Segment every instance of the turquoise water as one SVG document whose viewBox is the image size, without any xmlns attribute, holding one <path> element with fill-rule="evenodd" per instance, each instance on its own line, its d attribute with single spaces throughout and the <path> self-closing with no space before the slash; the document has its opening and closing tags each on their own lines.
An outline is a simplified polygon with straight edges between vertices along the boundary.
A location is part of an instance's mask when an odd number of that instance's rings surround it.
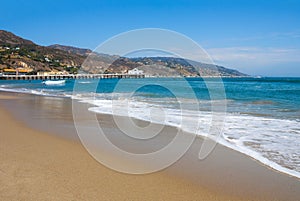
<svg viewBox="0 0 300 201">
<path fill-rule="evenodd" d="M 40 95 L 69 97 L 80 102 L 92 104 L 89 110 L 93 112 L 129 116 L 148 121 L 180 127 L 190 132 L 205 136 L 212 116 L 211 108 L 216 102 L 218 106 L 226 107 L 225 123 L 219 143 L 251 156 L 269 166 L 278 170 L 300 178 L 300 78 L 225 78 L 221 80 L 216 78 L 170 78 L 146 78 L 144 79 L 132 79 L 80 80 L 68 80 L 63 84 L 47 85 L 41 81 L 0 81 L 0 90 L 35 94 Z M 151 109 L 164 109 L 164 118 L 156 121 L 155 117 L 151 116 Z M 186 125 L 182 125 L 182 116 L 188 120 Z M 199 122 L 203 125 L 201 130 L 196 126 Z M 126 108 L 123 106 L 126 99 Z"/>
<path fill-rule="evenodd" d="M 227 112 L 235 112 L 243 114 L 251 114 L 257 116 L 267 116 L 285 119 L 289 119 L 300 120 L 300 78 L 223 78 L 221 85 L 218 80 L 211 78 L 205 82 L 216 82 L 217 87 L 224 85 L 225 91 L 225 97 L 228 101 L 227 108 Z M 77 82 L 82 84 L 81 88 L 82 92 L 93 92 L 93 86 L 97 83 L 99 83 L 96 93 L 130 93 L 135 92 L 134 96 L 139 96 L 142 98 L 168 98 L 175 97 L 167 88 L 176 88 L 176 97 L 182 98 L 191 99 L 196 97 L 200 100 L 211 100 L 209 92 L 203 79 L 197 78 L 186 78 L 190 86 L 180 84 L 187 81 L 182 79 L 170 78 L 165 78 L 161 79 L 155 78 L 148 78 L 146 79 L 122 80 L 122 86 L 115 89 L 118 79 L 96 80 L 83 80 Z M 0 81 L 0 87 L 4 90 L 9 90 L 21 92 L 33 93 L 43 95 L 65 96 L 72 95 L 75 81 L 68 79 L 64 85 L 46 85 L 39 81 Z M 192 94 L 186 90 L 186 87 L 191 87 L 196 94 Z M 136 90 L 136 85 L 142 85 L 142 88 Z M 224 95 L 220 95 L 220 99 L 224 99 Z M 212 99 L 218 99 L 217 96 Z"/>
</svg>

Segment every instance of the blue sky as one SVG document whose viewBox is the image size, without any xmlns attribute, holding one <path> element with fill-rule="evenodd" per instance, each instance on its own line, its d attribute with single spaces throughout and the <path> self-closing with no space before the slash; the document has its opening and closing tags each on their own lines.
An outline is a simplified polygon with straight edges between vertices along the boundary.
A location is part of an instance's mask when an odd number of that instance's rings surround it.
<svg viewBox="0 0 300 201">
<path fill-rule="evenodd" d="M 16 0 L 14 1 L 1 1 L 1 8 L 0 29 L 11 31 L 18 35 L 31 40 L 38 44 L 47 45 L 56 43 L 94 49 L 101 43 L 113 36 L 120 33 L 134 29 L 147 28 L 160 28 L 169 29 L 183 34 L 194 40 L 209 53 L 216 63 L 253 75 L 278 76 L 300 76 L 300 1 L 296 0 L 215 0 L 198 1 L 186 0 L 160 1 L 156 0 L 146 1 L 127 0 L 122 1 L 111 0 L 99 1 L 93 0 L 89 1 L 85 0 L 61 1 L 54 0 L 34 1 Z"/>
</svg>

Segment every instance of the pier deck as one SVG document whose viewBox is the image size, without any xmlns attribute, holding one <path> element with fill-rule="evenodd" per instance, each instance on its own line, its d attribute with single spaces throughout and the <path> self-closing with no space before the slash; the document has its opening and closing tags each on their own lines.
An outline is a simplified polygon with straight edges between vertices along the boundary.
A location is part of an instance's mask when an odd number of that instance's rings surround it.
<svg viewBox="0 0 300 201">
<path fill-rule="evenodd" d="M 126 78 L 143 78 L 146 76 L 142 74 L 75 74 L 70 74 L 68 75 L 4 75 L 0 76 L 0 80 L 57 80 L 76 79 L 108 79 L 115 78 L 119 79 Z"/>
</svg>

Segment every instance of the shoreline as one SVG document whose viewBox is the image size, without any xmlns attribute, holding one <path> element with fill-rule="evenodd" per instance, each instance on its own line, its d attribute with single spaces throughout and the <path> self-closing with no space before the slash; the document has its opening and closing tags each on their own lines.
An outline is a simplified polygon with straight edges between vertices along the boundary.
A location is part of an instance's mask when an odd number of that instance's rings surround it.
<svg viewBox="0 0 300 201">
<path fill-rule="evenodd" d="M 272 170 L 280 173 L 285 174 L 290 177 L 294 177 L 296 179 L 300 180 L 300 178 L 299 173 L 293 170 L 289 169 L 274 162 L 264 157 L 257 157 L 255 152 L 251 152 L 251 150 L 246 150 L 238 149 L 234 148 L 231 144 L 224 142 L 219 142 L 219 144 L 227 148 L 240 153 L 256 161 L 262 165 Z M 0 93 L 9 94 L 4 96 L 7 96 L 11 98 L 9 99 L 16 99 L 13 97 L 18 95 L 18 94 L 22 96 L 33 96 L 46 97 L 51 98 L 64 99 L 72 101 L 72 99 L 68 96 L 53 96 L 49 94 L 48 95 L 40 94 L 34 94 L 26 92 L 8 91 L 0 91 Z M 73 135 L 69 133 L 68 136 L 64 135 L 60 135 L 60 131 L 55 131 L 56 134 L 62 137 L 66 137 L 69 139 L 80 141 L 78 137 L 78 135 Z M 103 115 L 105 116 L 106 115 L 110 116 L 111 114 L 103 114 L 95 112 L 94 113 L 99 116 Z M 32 129 L 37 127 L 35 125 L 31 125 Z M 44 127 L 43 127 L 38 130 L 44 131 Z M 72 132 L 72 134 L 76 132 L 75 128 Z M 143 121 L 145 120 L 135 119 L 138 121 Z M 49 132 L 53 134 L 53 131 L 52 130 Z M 203 138 L 203 136 L 199 135 L 199 137 Z M 95 105 L 91 105 L 92 108 Z M 73 108 L 68 108 L 71 109 Z M 166 125 L 169 126 L 171 125 Z"/>
<path fill-rule="evenodd" d="M 157 192 L 161 183 L 156 183 L 156 180 L 167 182 L 170 178 L 172 181 L 170 185 L 178 186 L 176 188 L 169 186 L 174 191 L 182 190 L 180 194 L 186 200 L 190 200 L 200 198 L 204 200 L 294 200 L 300 196 L 300 181 L 297 179 L 276 171 L 262 164 L 247 156 L 229 148 L 218 145 L 214 151 L 208 158 L 203 161 L 199 161 L 197 157 L 202 140 L 198 137 L 189 150 L 180 160 L 170 167 L 162 171 L 148 175 L 142 175 L 138 176 L 130 175 L 126 175 L 112 171 L 114 176 L 122 175 L 126 178 L 124 184 L 133 179 L 133 178 L 146 178 L 151 177 L 154 181 Z M 80 149 L 81 155 L 86 154 L 89 159 L 93 162 L 95 166 L 105 168 L 90 157 L 80 144 L 71 140 L 61 139 L 56 136 L 49 134 L 44 135 L 44 132 L 30 128 L 23 122 L 19 122 L 15 118 L 11 118 L 7 111 L 3 111 L 3 102 L 8 102 L 7 96 L 0 95 L 0 116 L 8 116 L 8 123 L 15 124 L 16 128 L 21 126 L 27 132 L 29 130 L 41 139 L 41 146 L 46 143 L 45 139 L 50 138 L 59 144 L 64 143 L 76 144 L 72 149 L 76 150 Z M 111 127 L 113 133 L 118 132 L 116 127 L 111 124 L 111 115 L 99 115 L 103 123 Z M 176 199 L 180 200 L 178 196 L 173 196 L 172 192 L 168 191 L 165 195 L 165 199 Z M 11 94 L 9 101 L 20 99 L 30 95 L 18 96 L 18 94 Z M 118 144 L 119 137 L 117 133 L 114 139 Z M 43 102 L 44 97 L 40 97 L 36 100 Z M 6 136 L 1 131 L 1 138 L 5 139 Z M 141 179 L 135 186 L 137 188 L 140 182 L 145 182 Z M 153 143 L 147 147 L 156 148 Z M 195 193 L 182 193 L 182 191 L 186 192 L 191 191 Z M 153 193 L 158 193 L 154 191 L 149 194 L 150 198 Z M 60 159 L 52 159 L 57 163 Z M 174 184 L 174 180 L 181 181 Z M 34 109 L 30 105 L 28 109 Z M 61 160 L 59 164 L 65 164 Z M 172 128 L 168 128 L 171 130 L 165 132 L 171 132 Z M 45 173 L 41 170 L 40 174 Z M 186 184 L 181 186 L 182 182 Z M 144 193 L 143 189 L 139 190 Z M 25 105 L 29 105 L 26 101 Z M 16 133 L 11 133 L 17 136 Z M 17 142 L 22 144 L 22 141 Z M 82 167 L 78 166 L 79 170 Z"/>
</svg>

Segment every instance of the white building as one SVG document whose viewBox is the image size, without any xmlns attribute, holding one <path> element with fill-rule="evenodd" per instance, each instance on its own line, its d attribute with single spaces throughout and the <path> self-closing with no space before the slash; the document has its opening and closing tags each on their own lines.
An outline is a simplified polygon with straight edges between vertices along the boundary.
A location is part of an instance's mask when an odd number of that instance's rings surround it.
<svg viewBox="0 0 300 201">
<path fill-rule="evenodd" d="M 46 57 L 44 58 L 46 62 L 50 62 L 51 60 L 48 58 Z"/>
<path fill-rule="evenodd" d="M 138 68 L 134 68 L 134 69 L 128 71 L 128 74 L 133 75 L 139 75 L 144 73 L 143 70 L 139 70 Z"/>
</svg>

